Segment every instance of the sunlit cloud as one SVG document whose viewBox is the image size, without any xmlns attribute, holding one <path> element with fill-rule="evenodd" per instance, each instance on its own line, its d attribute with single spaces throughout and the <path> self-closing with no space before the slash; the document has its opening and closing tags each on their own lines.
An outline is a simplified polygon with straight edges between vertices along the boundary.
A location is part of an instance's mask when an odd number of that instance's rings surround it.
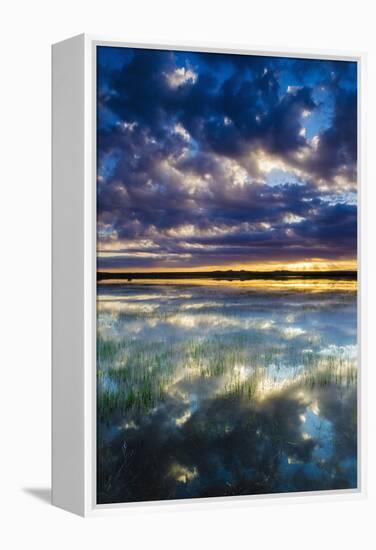
<svg viewBox="0 0 376 550">
<path fill-rule="evenodd" d="M 284 223 L 289 224 L 297 224 L 305 220 L 305 218 L 301 216 L 296 215 L 292 213 L 287 213 L 283 218 Z"/>
<path fill-rule="evenodd" d="M 169 84 L 172 88 L 176 88 L 190 82 L 194 84 L 197 79 L 197 74 L 190 68 L 181 67 L 174 70 L 174 71 L 166 75 Z"/>
</svg>

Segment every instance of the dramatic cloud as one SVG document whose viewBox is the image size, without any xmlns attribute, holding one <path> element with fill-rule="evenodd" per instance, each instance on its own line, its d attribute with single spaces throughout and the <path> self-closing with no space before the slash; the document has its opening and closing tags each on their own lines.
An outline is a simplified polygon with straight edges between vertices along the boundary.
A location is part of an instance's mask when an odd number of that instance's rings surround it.
<svg viewBox="0 0 376 550">
<path fill-rule="evenodd" d="M 98 51 L 98 230 L 99 268 L 176 269 L 245 266 L 273 263 L 309 262 L 314 259 L 329 263 L 353 261 L 356 257 L 357 87 L 356 63 L 329 61 L 100 47 Z"/>
</svg>

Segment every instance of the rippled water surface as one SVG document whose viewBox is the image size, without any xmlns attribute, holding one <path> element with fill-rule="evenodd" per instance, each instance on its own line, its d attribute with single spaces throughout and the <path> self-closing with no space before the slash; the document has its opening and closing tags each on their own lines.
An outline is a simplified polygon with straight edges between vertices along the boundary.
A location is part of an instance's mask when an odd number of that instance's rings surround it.
<svg viewBox="0 0 376 550">
<path fill-rule="evenodd" d="M 353 488 L 357 485 L 357 435 L 356 292 L 354 283 L 333 281 L 246 282 L 184 281 L 105 282 L 98 286 L 97 365 L 97 502 L 101 503 Z"/>
</svg>

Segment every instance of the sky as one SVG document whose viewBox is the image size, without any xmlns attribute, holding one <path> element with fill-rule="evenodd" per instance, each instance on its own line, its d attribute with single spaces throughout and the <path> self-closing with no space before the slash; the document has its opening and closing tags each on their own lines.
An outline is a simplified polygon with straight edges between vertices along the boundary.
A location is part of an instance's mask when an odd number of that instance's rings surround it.
<svg viewBox="0 0 376 550">
<path fill-rule="evenodd" d="M 356 62 L 108 47 L 97 48 L 97 233 L 98 269 L 102 271 L 185 271 L 221 269 L 356 269 L 357 215 L 357 67 Z"/>
</svg>

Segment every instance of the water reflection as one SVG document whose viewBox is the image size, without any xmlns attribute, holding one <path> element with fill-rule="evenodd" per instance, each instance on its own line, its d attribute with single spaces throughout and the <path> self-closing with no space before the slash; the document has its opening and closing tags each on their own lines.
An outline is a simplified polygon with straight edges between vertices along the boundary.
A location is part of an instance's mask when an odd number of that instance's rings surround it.
<svg viewBox="0 0 376 550">
<path fill-rule="evenodd" d="M 356 293 L 352 282 L 315 281 L 311 289 L 306 283 L 280 287 L 255 281 L 218 282 L 180 281 L 139 282 L 98 285 L 98 327 L 97 350 L 98 386 L 98 503 L 104 503 L 213 496 L 320 490 L 356 487 L 356 379 Z"/>
</svg>

